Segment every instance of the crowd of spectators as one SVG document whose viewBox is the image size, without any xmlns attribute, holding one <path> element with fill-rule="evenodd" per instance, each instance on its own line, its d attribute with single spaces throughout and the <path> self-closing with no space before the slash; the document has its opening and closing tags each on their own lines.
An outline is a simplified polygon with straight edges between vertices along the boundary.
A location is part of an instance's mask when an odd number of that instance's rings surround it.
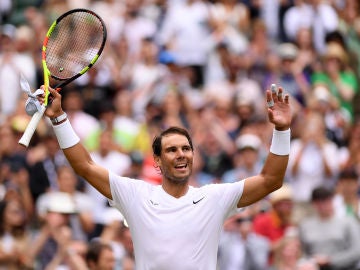
<svg viewBox="0 0 360 270">
<path fill-rule="evenodd" d="M 108 34 L 106 47 L 98 62 L 89 72 L 62 89 L 63 105 L 75 130 L 95 161 L 118 174 L 158 184 L 162 179 L 153 164 L 151 146 L 153 135 L 167 127 L 176 125 L 188 128 L 193 138 L 196 156 L 191 182 L 194 186 L 237 181 L 258 173 L 268 152 L 273 127 L 268 123 L 264 92 L 274 82 L 290 95 L 293 115 L 290 159 L 283 188 L 228 220 L 219 247 L 219 270 L 241 269 L 278 270 L 356 270 L 360 255 L 360 90 L 360 2 L 355 0 L 168 0 L 1 0 L 0 7 L 0 269 L 134 269 L 134 257 L 130 232 L 120 214 L 108 205 L 107 200 L 72 171 L 58 146 L 48 119 L 43 119 L 38 127 L 29 147 L 25 149 L 17 143 L 30 118 L 25 112 L 24 106 L 27 96 L 20 89 L 20 75 L 25 76 L 34 91 L 43 83 L 41 60 L 42 40 L 51 22 L 62 13 L 73 8 L 88 8 L 99 14 L 106 22 Z"/>
</svg>

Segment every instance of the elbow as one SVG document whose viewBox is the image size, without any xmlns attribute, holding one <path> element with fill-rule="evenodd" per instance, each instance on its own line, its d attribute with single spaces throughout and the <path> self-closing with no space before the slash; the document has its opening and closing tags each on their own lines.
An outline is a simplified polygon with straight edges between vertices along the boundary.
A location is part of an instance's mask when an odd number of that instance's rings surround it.
<svg viewBox="0 0 360 270">
<path fill-rule="evenodd" d="M 283 186 L 284 178 L 284 176 L 268 176 L 266 181 L 265 181 L 267 188 L 268 192 L 270 193 L 275 191 L 279 189 Z"/>
</svg>

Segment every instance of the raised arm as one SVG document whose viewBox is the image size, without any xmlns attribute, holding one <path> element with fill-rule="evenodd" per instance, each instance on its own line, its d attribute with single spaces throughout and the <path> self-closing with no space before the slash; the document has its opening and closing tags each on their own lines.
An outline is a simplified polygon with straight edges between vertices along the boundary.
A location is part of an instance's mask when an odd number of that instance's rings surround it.
<svg viewBox="0 0 360 270">
<path fill-rule="evenodd" d="M 71 166 L 78 175 L 82 177 L 107 198 L 112 199 L 109 182 L 109 174 L 108 170 L 96 164 L 92 159 L 89 153 L 81 143 L 71 126 L 69 121 L 66 117 L 61 105 L 61 96 L 58 92 L 51 88 L 48 89 L 54 98 L 50 106 L 46 108 L 45 115 L 49 117 L 51 120 L 58 119 L 58 123 L 53 124 L 54 130 L 58 140 L 59 144 Z M 39 98 L 41 103 L 43 98 Z"/>
<path fill-rule="evenodd" d="M 238 207 L 243 207 L 251 204 L 261 199 L 282 186 L 288 162 L 290 146 L 290 135 L 291 113 L 288 95 L 283 96 L 283 91 L 280 87 L 277 93 L 273 88 L 273 91 L 267 90 L 266 92 L 266 96 L 268 107 L 268 113 L 269 121 L 275 125 L 274 129 L 271 147 L 270 148 L 270 152 L 267 158 L 260 174 L 246 179 L 245 182 L 243 194 L 238 203 Z"/>
</svg>

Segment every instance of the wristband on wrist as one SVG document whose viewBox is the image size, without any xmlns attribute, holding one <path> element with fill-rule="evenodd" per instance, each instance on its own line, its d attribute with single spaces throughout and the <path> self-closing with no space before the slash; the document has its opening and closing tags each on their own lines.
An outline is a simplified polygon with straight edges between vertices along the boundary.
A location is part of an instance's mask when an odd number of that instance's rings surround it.
<svg viewBox="0 0 360 270">
<path fill-rule="evenodd" d="M 67 120 L 67 115 L 65 112 L 59 116 L 54 118 L 50 118 L 51 121 L 53 125 L 58 125 L 64 122 L 65 122 L 66 118 Z"/>
<path fill-rule="evenodd" d="M 275 129 L 274 128 L 273 133 L 272 140 L 270 148 L 270 152 L 276 155 L 289 155 L 290 151 L 290 133 L 291 135 L 290 129 L 283 131 L 279 131 Z"/>
<path fill-rule="evenodd" d="M 70 121 L 66 118 L 65 121 L 59 124 L 55 125 L 53 125 L 55 135 L 56 135 L 60 148 L 63 149 L 69 148 L 77 144 L 80 140 L 80 139 L 75 132 L 71 125 Z"/>
</svg>

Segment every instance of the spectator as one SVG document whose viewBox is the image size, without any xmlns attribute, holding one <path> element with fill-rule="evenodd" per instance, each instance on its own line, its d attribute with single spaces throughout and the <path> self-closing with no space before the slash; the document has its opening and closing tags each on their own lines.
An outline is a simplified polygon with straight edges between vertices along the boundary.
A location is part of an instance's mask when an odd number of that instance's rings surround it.
<svg viewBox="0 0 360 270">
<path fill-rule="evenodd" d="M 297 46 L 298 50 L 298 54 L 297 61 L 298 68 L 304 72 L 306 76 L 310 77 L 313 72 L 318 68 L 319 64 L 318 55 L 315 49 L 312 37 L 312 29 L 310 28 L 303 27 L 298 30 L 293 43 Z"/>
<path fill-rule="evenodd" d="M 68 113 L 68 117 L 73 120 L 74 124 L 74 128 L 79 132 L 79 135 L 82 141 L 86 142 L 90 138 L 92 138 L 93 134 L 99 129 L 100 125 L 99 120 L 93 116 L 88 113 L 84 111 L 84 100 L 80 92 L 71 88 L 71 91 L 67 91 L 64 97 L 64 105 Z"/>
<path fill-rule="evenodd" d="M 268 88 L 273 81 L 277 83 L 286 89 L 288 89 L 288 93 L 297 100 L 300 104 L 305 105 L 305 99 L 310 90 L 310 80 L 298 64 L 297 60 L 298 56 L 298 49 L 296 45 L 292 43 L 283 43 L 278 46 L 278 55 L 280 59 L 279 68 L 274 72 L 269 74 L 269 75 L 266 79 L 265 84 Z"/>
<path fill-rule="evenodd" d="M 234 0 L 221 0 L 216 2 L 212 5 L 210 5 L 210 21 L 215 31 L 216 39 L 220 39 L 223 43 L 225 40 L 228 45 L 231 52 L 237 54 L 243 52 L 247 48 L 248 42 L 247 36 L 249 32 L 250 24 L 250 15 L 248 7 L 244 3 Z"/>
<path fill-rule="evenodd" d="M 159 33 L 159 41 L 161 46 L 163 46 L 172 53 L 173 53 L 177 63 L 183 66 L 186 66 L 192 69 L 195 75 L 194 86 L 203 85 L 204 81 L 203 69 L 205 65 L 210 46 L 212 41 L 210 36 L 212 29 L 210 29 L 210 16 L 207 4 L 203 1 L 185 0 L 170 4 L 161 29 Z"/>
<path fill-rule="evenodd" d="M 320 0 L 310 0 L 309 2 L 312 7 L 313 15 L 310 17 L 313 19 L 312 23 L 313 37 L 314 43 L 316 50 L 320 55 L 324 53 L 326 49 L 326 45 L 325 40 L 327 34 L 333 31 L 338 27 L 339 21 L 339 17 L 335 9 L 331 5 L 331 4 L 326 1 Z"/>
<path fill-rule="evenodd" d="M 88 235 L 94 230 L 95 224 L 93 211 L 95 206 L 95 201 L 89 195 L 77 190 L 78 178 L 70 166 L 63 166 L 57 169 L 57 175 L 58 191 L 51 191 L 44 193 L 38 197 L 36 204 L 37 214 L 41 222 L 45 219 L 52 200 L 56 199 L 60 194 L 65 193 L 72 199 L 78 214 L 69 216 L 69 225 L 72 230 L 72 238 L 76 240 L 87 241 L 88 239 Z"/>
<path fill-rule="evenodd" d="M 311 193 L 314 188 L 320 185 L 331 187 L 334 186 L 337 173 L 339 169 L 339 153 L 337 145 L 326 138 L 324 119 L 319 114 L 310 112 L 300 121 L 301 129 L 301 133 L 298 138 L 293 139 L 291 143 L 291 153 L 289 159 L 289 163 L 287 171 L 287 179 L 293 190 L 297 191 L 292 195 L 295 203 L 295 218 L 297 221 L 310 214 L 312 209 L 310 203 Z"/>
<path fill-rule="evenodd" d="M 359 182 L 360 178 L 356 172 L 353 168 L 348 168 L 341 171 L 338 177 L 337 185 L 336 189 L 336 193 L 334 197 L 334 207 L 336 215 L 340 217 L 347 216 L 347 215 L 352 216 L 359 220 L 360 220 L 360 200 L 359 193 L 360 187 Z"/>
<path fill-rule="evenodd" d="M 64 155 L 60 150 L 55 137 L 53 133 L 47 132 L 41 139 L 37 144 L 30 148 L 27 154 L 27 160 L 29 164 L 29 169 L 30 177 L 29 184 L 34 202 L 35 204 L 38 198 L 38 197 L 46 192 L 52 191 L 56 191 L 59 189 L 57 177 L 57 169 L 63 166 L 67 165 L 67 161 Z"/>
<path fill-rule="evenodd" d="M 294 42 L 301 28 L 302 29 L 311 29 L 313 20 L 313 10 L 309 1 L 301 0 L 295 0 L 293 5 L 285 12 L 284 17 L 284 28 L 286 37 L 289 41 Z"/>
<path fill-rule="evenodd" d="M 274 192 L 269 195 L 269 200 L 271 204 L 271 209 L 263 213 L 256 215 L 254 219 L 254 231 L 259 234 L 267 238 L 271 244 L 270 249 L 269 264 L 271 265 L 273 262 L 273 256 L 274 252 L 278 249 L 282 239 L 286 234 L 288 230 L 292 229 L 295 225 L 293 222 L 293 195 L 294 193 L 291 188 L 288 184 L 284 184 L 280 189 Z"/>
<path fill-rule="evenodd" d="M 325 84 L 315 84 L 312 89 L 311 93 L 307 97 L 306 103 L 309 110 L 313 112 L 320 113 L 324 121 L 326 129 L 326 137 L 332 141 L 337 144 L 338 147 L 346 153 L 347 151 L 345 146 L 346 146 L 349 136 L 351 124 L 347 116 L 342 112 L 336 99 L 330 92 L 328 88 Z"/>
<path fill-rule="evenodd" d="M 350 67 L 348 63 L 348 55 L 344 48 L 339 43 L 331 42 L 327 45 L 323 60 L 324 70 L 323 72 L 315 72 L 312 77 L 312 84 L 321 83 L 325 83 L 328 87 L 331 93 L 337 100 L 342 110 L 346 115 L 350 121 L 353 121 L 354 115 L 353 100 L 355 95 L 358 91 L 358 83 L 355 76 L 354 72 Z"/>
<path fill-rule="evenodd" d="M 256 135 L 248 133 L 250 134 L 241 134 L 236 140 L 236 144 L 237 150 L 233 157 L 234 163 L 234 168 L 225 172 L 222 178 L 222 182 L 232 182 L 238 179 L 244 179 L 254 174 L 259 173 L 262 166 L 262 143 L 260 138 Z"/>
<path fill-rule="evenodd" d="M 77 243 L 87 243 L 80 240 L 74 240 L 72 233 L 73 232 L 70 226 L 70 219 L 71 215 L 76 215 L 77 210 L 74 202 L 69 193 L 60 192 L 56 192 L 49 198 L 46 210 L 46 212 L 43 217 L 43 222 L 39 230 L 33 239 L 31 245 L 31 249 L 27 250 L 33 264 L 43 269 L 47 266 L 52 264 L 69 266 L 70 261 L 68 261 L 72 254 L 68 248 Z"/>
<path fill-rule="evenodd" d="M 28 225 L 29 218 L 26 214 L 25 209 L 21 202 L 15 199 L 9 199 L 0 201 L 0 268 L 10 270 L 24 269 L 27 267 L 31 266 L 27 253 L 30 246 L 31 238 L 31 234 Z"/>
<path fill-rule="evenodd" d="M 113 249 L 116 262 L 116 265 L 122 269 L 134 270 L 135 264 L 135 260 L 133 244 L 131 233 L 126 222 L 123 218 L 117 219 L 112 218 L 106 225 L 100 236 L 100 240 L 104 242 L 110 243 Z"/>
<path fill-rule="evenodd" d="M 113 270 L 115 265 L 115 261 L 113 251 L 111 245 L 98 241 L 92 241 L 91 243 L 90 241 L 86 254 L 86 262 L 89 270 Z"/>
<path fill-rule="evenodd" d="M 21 95 L 21 91 L 19 83 L 20 77 L 20 73 L 24 75 L 30 83 L 30 85 L 35 85 L 35 64 L 34 60 L 27 50 L 21 52 L 16 49 L 17 28 L 13 25 L 9 24 L 1 25 L 0 32 L 0 83 L 0 116 L 3 115 L 9 116 L 16 111 L 17 102 Z"/>
<path fill-rule="evenodd" d="M 225 230 L 222 235 L 220 241 L 218 253 L 218 265 L 220 270 L 233 270 L 237 269 L 250 270 L 261 270 L 266 269 L 268 261 L 268 257 L 270 250 L 270 244 L 267 238 L 253 231 L 252 223 L 253 219 L 252 212 L 249 208 L 247 208 L 229 219 L 227 222 L 231 222 L 235 224 L 230 226 L 235 228 L 231 230 Z"/>
<path fill-rule="evenodd" d="M 111 131 L 106 130 L 101 133 L 99 140 L 99 148 L 96 150 L 90 153 L 93 159 L 100 164 L 105 167 L 112 171 L 122 174 L 129 169 L 131 163 L 131 159 L 126 155 L 115 150 L 116 148 Z M 95 231 L 93 232 L 92 237 L 99 236 L 103 227 L 105 223 L 105 217 L 107 212 L 111 211 L 111 207 L 108 205 L 108 201 L 94 188 L 90 184 L 85 183 L 85 191 L 93 203 L 93 207 L 92 209 L 94 221 L 96 225 Z"/>
<path fill-rule="evenodd" d="M 298 234 L 297 229 L 293 230 L 295 231 L 289 233 L 283 237 L 280 244 L 278 248 L 274 254 L 274 261 L 273 266 L 269 269 L 274 270 L 290 270 L 288 269 L 297 270 L 319 270 L 318 265 L 311 260 L 304 257 L 300 240 Z"/>
<path fill-rule="evenodd" d="M 346 269 L 356 269 L 356 265 L 359 259 L 360 253 L 360 237 L 359 222 L 352 216 L 336 217 L 333 201 L 333 190 L 322 187 L 316 187 L 311 194 L 311 201 L 315 211 L 315 215 L 304 220 L 299 224 L 300 232 L 300 238 L 302 242 L 305 255 L 314 260 L 319 265 L 320 269 L 329 269 L 333 270 Z"/>
</svg>

